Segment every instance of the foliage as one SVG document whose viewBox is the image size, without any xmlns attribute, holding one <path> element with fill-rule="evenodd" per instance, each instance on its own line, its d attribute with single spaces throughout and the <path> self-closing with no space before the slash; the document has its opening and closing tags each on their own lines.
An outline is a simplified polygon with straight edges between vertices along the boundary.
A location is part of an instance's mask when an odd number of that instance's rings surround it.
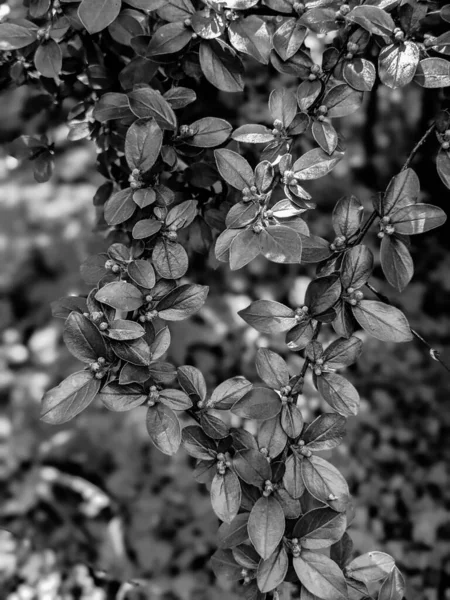
<svg viewBox="0 0 450 600">
<path fill-rule="evenodd" d="M 175 455 L 181 444 L 198 461 L 193 477 L 208 486 L 214 511 L 223 522 L 219 531 L 219 548 L 212 560 L 215 573 L 231 580 L 243 581 L 246 599 L 281 594 L 288 584 L 295 584 L 304 599 L 403 598 L 404 582 L 390 555 L 374 551 L 352 560 L 351 541 L 346 531 L 350 495 L 346 481 L 332 463 L 313 453 L 338 446 L 345 435 L 346 417 L 357 414 L 360 400 L 356 388 L 338 371 L 354 363 L 362 350 L 362 340 L 353 334 L 360 328 L 383 342 L 408 342 L 416 335 L 404 314 L 370 284 L 375 256 L 363 240 L 374 224 L 379 227 L 381 269 L 390 285 L 402 292 L 413 276 L 409 237 L 443 225 L 446 216 L 440 208 L 420 202 L 420 181 L 410 165 L 419 147 L 433 134 L 440 144 L 436 165 L 444 185 L 450 182 L 450 113 L 441 110 L 400 171 L 373 201 L 373 212 L 364 222 L 362 203 L 352 194 L 338 200 L 331 220 L 336 236 L 331 243 L 312 233 L 303 217 L 315 207 L 306 182 L 326 176 L 345 156 L 345 145 L 332 122 L 359 109 L 365 93 L 381 83 L 393 89 L 413 83 L 432 89 L 450 86 L 447 33 L 441 33 L 442 24 L 448 21 L 448 10 L 412 0 L 349 5 L 336 2 L 293 3 L 282 0 L 238 0 L 194 6 L 189 0 L 130 0 L 66 2 L 30 0 L 28 18 L 0 22 L 2 69 L 15 85 L 38 85 L 56 106 L 75 98 L 69 117 L 70 140 L 93 138 L 98 148 L 97 170 L 108 180 L 98 189 L 93 202 L 104 209 L 99 224 L 108 233 L 109 251 L 89 258 L 80 268 L 84 281 L 94 287 L 87 297 L 66 297 L 52 303 L 54 316 L 65 319 L 64 340 L 70 352 L 87 366 L 44 394 L 41 419 L 54 425 L 70 420 L 97 399 L 110 410 L 120 412 L 146 405 L 146 425 L 152 443 L 164 454 Z M 167 323 L 188 319 L 204 305 L 209 287 L 184 280 L 193 252 L 214 250 L 216 259 L 237 271 L 259 255 L 279 264 L 317 263 L 316 277 L 307 288 L 302 306 L 293 307 L 260 298 L 239 313 L 246 322 L 263 333 L 285 332 L 288 349 L 305 353 L 301 372 L 292 376 L 281 356 L 269 350 L 258 351 L 256 368 L 267 388 L 237 376 L 222 382 L 209 396 L 202 372 L 189 365 L 177 367 L 163 360 L 172 340 Z M 274 125 L 246 124 L 236 128 L 222 118 L 205 115 L 192 120 L 199 82 L 203 77 L 220 91 L 240 93 L 245 88 L 244 54 L 291 77 L 289 86 L 272 90 L 267 102 Z M 22 136 L 14 145 L 15 155 L 33 160 L 36 181 L 46 181 L 53 171 L 54 145 L 45 137 Z M 298 405 L 308 367 L 312 370 L 315 386 L 332 410 L 307 424 Z M 232 427 L 220 411 L 260 422 L 255 436 L 246 429 Z M 241 144 L 264 144 L 254 168 L 243 155 Z M 325 326 L 331 326 L 338 338 L 326 347 L 317 339 Z M 184 413 L 195 422 L 182 428 L 177 413 Z M 307 41 L 324 41 L 318 54 Z"/>
</svg>

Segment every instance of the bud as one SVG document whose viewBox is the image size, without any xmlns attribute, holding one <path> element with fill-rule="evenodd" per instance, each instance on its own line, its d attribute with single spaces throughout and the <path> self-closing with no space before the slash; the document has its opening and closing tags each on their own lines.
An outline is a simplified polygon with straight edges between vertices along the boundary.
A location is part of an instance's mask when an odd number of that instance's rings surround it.
<svg viewBox="0 0 450 600">
<path fill-rule="evenodd" d="M 318 75 L 321 71 L 321 69 L 319 65 L 315 64 L 310 68 L 310 72 L 313 74 Z"/>
<path fill-rule="evenodd" d="M 113 273 L 119 273 L 120 271 L 120 266 L 118 264 L 114 264 L 112 268 L 111 269 Z"/>
<path fill-rule="evenodd" d="M 450 147 L 450 142 L 446 141 L 445 141 L 441 144 L 441 148 L 444 150 L 448 150 Z"/>
<path fill-rule="evenodd" d="M 262 224 L 263 223 L 255 223 L 252 228 L 254 233 L 258 234 L 262 232 L 264 228 Z"/>
<path fill-rule="evenodd" d="M 326 105 L 321 105 L 317 110 L 318 114 L 322 115 L 326 115 L 328 113 L 328 109 Z"/>
<path fill-rule="evenodd" d="M 145 301 L 148 303 L 152 302 L 153 298 L 153 296 L 149 294 L 145 296 Z"/>
<path fill-rule="evenodd" d="M 104 372 L 100 372 L 102 371 L 95 373 L 95 378 L 98 379 L 102 379 L 104 376 Z"/>
<path fill-rule="evenodd" d="M 347 4 L 342 4 L 339 9 L 339 11 L 343 16 L 347 15 L 350 11 L 350 6 Z"/>
<path fill-rule="evenodd" d="M 166 234 L 167 239 L 168 239 L 171 241 L 176 241 L 177 239 L 177 235 L 176 231 L 168 231 Z"/>
<path fill-rule="evenodd" d="M 111 268 L 116 264 L 110 259 L 108 259 L 105 263 L 104 267 L 109 270 L 113 269 Z"/>
<path fill-rule="evenodd" d="M 399 28 L 395 28 L 393 34 L 394 32 L 394 37 L 397 42 L 399 42 L 404 41 L 405 37 L 405 36 L 404 32 Z"/>
<path fill-rule="evenodd" d="M 275 121 L 273 123 L 274 128 L 277 130 L 282 130 L 283 128 L 283 124 L 281 120 L 277 119 L 275 119 Z"/>
<path fill-rule="evenodd" d="M 308 77 L 309 82 L 310 81 L 313 81 L 317 79 L 317 76 L 315 74 L 311 73 Z"/>
<path fill-rule="evenodd" d="M 107 322 L 104 322 L 100 323 L 99 327 L 101 331 L 106 331 L 108 328 L 108 324 Z"/>
<path fill-rule="evenodd" d="M 190 27 L 192 24 L 192 22 L 190 18 L 186 18 L 184 21 L 184 25 L 187 27 Z"/>
<path fill-rule="evenodd" d="M 98 372 L 100 369 L 101 368 L 99 362 L 94 362 L 90 364 L 90 370 L 94 372 Z"/>
</svg>

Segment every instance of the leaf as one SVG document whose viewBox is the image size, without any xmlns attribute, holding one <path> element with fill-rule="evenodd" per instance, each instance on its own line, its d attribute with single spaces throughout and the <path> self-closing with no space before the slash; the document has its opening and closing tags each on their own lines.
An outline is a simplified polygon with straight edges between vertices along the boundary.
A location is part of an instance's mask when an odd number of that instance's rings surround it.
<svg viewBox="0 0 450 600">
<path fill-rule="evenodd" d="M 312 496 L 321 502 L 327 504 L 334 510 L 338 512 L 345 512 L 349 501 L 349 492 L 347 483 L 339 471 L 327 461 L 317 456 L 313 456 L 309 458 L 302 459 L 302 477 L 307 490 Z"/>
<path fill-rule="evenodd" d="M 153 288 L 155 284 L 156 280 L 155 273 L 152 265 L 149 260 L 138 259 L 133 261 L 128 265 L 127 270 L 129 276 L 133 281 L 133 282 L 141 287 L 149 289 Z"/>
<path fill-rule="evenodd" d="M 357 289 L 365 285 L 370 278 L 373 270 L 374 258 L 370 249 L 364 245 L 360 244 L 353 247 L 345 252 L 341 268 L 341 281 L 344 289 L 352 288 Z"/>
<path fill-rule="evenodd" d="M 225 523 L 231 523 L 236 516 L 239 510 L 241 502 L 241 489 L 238 477 L 231 470 L 226 470 L 224 475 L 217 473 L 214 477 L 210 490 L 212 507 L 216 515 Z"/>
<path fill-rule="evenodd" d="M 177 452 L 181 442 L 181 431 L 180 424 L 176 415 L 173 410 L 163 404 L 159 403 L 154 406 L 149 406 L 146 419 L 147 430 L 153 444 L 162 452 L 168 455 L 172 455 Z"/>
<path fill-rule="evenodd" d="M 348 238 L 357 233 L 360 228 L 364 212 L 363 207 L 359 199 L 352 195 L 353 196 L 346 196 L 338 200 L 333 210 L 332 220 L 333 222 L 333 226 L 336 236 L 341 236 Z"/>
<path fill-rule="evenodd" d="M 342 570 L 348 563 L 350 561 L 353 554 L 353 543 L 348 533 L 344 533 L 340 540 L 332 545 L 330 549 L 330 557 L 333 561 L 337 563 Z"/>
<path fill-rule="evenodd" d="M 134 122 L 127 131 L 125 143 L 125 153 L 127 162 L 130 169 L 138 169 L 142 172 L 148 171 L 155 163 L 159 155 L 162 146 L 163 134 L 155 119 L 152 118 L 148 119 L 140 119 Z"/>
<path fill-rule="evenodd" d="M 51 306 L 52 316 L 56 318 L 61 318 L 65 319 L 69 316 L 71 312 L 75 311 L 79 313 L 86 312 L 87 307 L 86 304 L 86 299 L 78 296 L 67 296 L 51 302 Z"/>
<path fill-rule="evenodd" d="M 252 385 L 245 377 L 237 376 L 226 380 L 220 384 L 213 390 L 210 401 L 215 409 L 220 410 L 228 410 L 249 391 Z"/>
<path fill-rule="evenodd" d="M 110 272 L 104 267 L 105 263 L 108 258 L 107 254 L 100 254 L 98 255 L 91 256 L 81 265 L 80 270 L 81 276 L 84 282 L 91 285 L 95 285 Z"/>
<path fill-rule="evenodd" d="M 278 394 L 269 388 L 258 387 L 254 387 L 232 406 L 231 412 L 243 418 L 259 420 L 263 421 L 275 417 L 281 410 L 281 402 Z"/>
<path fill-rule="evenodd" d="M 405 582 L 403 577 L 401 573 L 395 565 L 394 567 L 386 579 L 383 583 L 379 591 L 378 600 L 402 600 L 404 596 L 405 588 Z"/>
<path fill-rule="evenodd" d="M 131 111 L 139 118 L 154 118 L 161 129 L 166 130 L 176 130 L 177 126 L 177 120 L 172 108 L 162 95 L 155 90 L 148 87 L 141 87 L 133 91 L 128 95 Z"/>
<path fill-rule="evenodd" d="M 331 559 L 321 554 L 304 549 L 299 557 L 293 557 L 293 566 L 298 577 L 303 586 L 312 594 L 323 600 L 348 600 L 347 584 L 341 570 Z"/>
<path fill-rule="evenodd" d="M 189 396 L 183 391 L 176 389 L 164 389 L 159 392 L 159 400 L 165 405 L 175 411 L 187 410 L 193 406 L 193 404 Z"/>
<path fill-rule="evenodd" d="M 315 451 L 329 450 L 339 445 L 345 436 L 346 419 L 343 416 L 332 413 L 325 413 L 316 418 L 306 429 L 302 437 L 308 448 Z"/>
<path fill-rule="evenodd" d="M 177 373 L 178 380 L 181 386 L 188 395 L 196 397 L 199 400 L 205 400 L 207 393 L 207 389 L 205 380 L 201 372 L 197 368 L 186 365 L 178 368 Z"/>
<path fill-rule="evenodd" d="M 107 334 L 109 338 L 121 341 L 137 339 L 145 335 L 145 330 L 140 324 L 133 321 L 127 320 L 117 319 L 110 324 L 108 329 Z"/>
<path fill-rule="evenodd" d="M 82 1 L 78 9 L 78 17 L 90 35 L 100 32 L 113 22 L 119 14 L 121 7 L 121 0 L 82 0 Z"/>
<path fill-rule="evenodd" d="M 302 242 L 300 235 L 295 231 L 289 227 L 282 225 L 265 227 L 259 234 L 259 240 L 260 252 L 269 260 L 276 263 L 292 264 L 301 262 Z"/>
<path fill-rule="evenodd" d="M 132 114 L 131 112 L 128 98 L 125 94 L 112 92 L 104 93 L 99 101 L 95 105 L 93 113 L 93 117 L 98 121 L 102 123 L 106 122 L 110 120 L 121 119 Z"/>
<path fill-rule="evenodd" d="M 259 205 L 255 203 L 239 202 L 237 204 L 233 205 L 227 214 L 225 223 L 228 228 L 242 228 L 254 222 L 259 213 Z M 255 245 L 255 251 L 259 251 L 259 243 Z"/>
<path fill-rule="evenodd" d="M 221 36 L 225 29 L 226 25 L 226 21 L 223 15 L 207 7 L 196 11 L 191 19 L 191 25 L 196 34 L 204 39 L 214 39 Z"/>
<path fill-rule="evenodd" d="M 315 140 L 325 152 L 329 155 L 333 154 L 339 142 L 338 135 L 332 124 L 326 121 L 314 121 L 312 125 L 312 133 Z"/>
<path fill-rule="evenodd" d="M 344 535 L 347 525 L 346 515 L 343 513 L 337 513 L 330 508 L 318 508 L 310 511 L 305 514 L 297 522 L 292 533 L 294 537 L 299 538 L 301 546 L 309 550 L 318 550 L 329 547 Z"/>
<path fill-rule="evenodd" d="M 133 228 L 132 235 L 133 239 L 146 239 L 157 233 L 161 230 L 162 226 L 162 222 L 155 219 L 142 219 L 135 224 Z M 138 190 L 138 191 L 134 193 L 133 200 L 136 201 L 136 194 L 142 190 Z M 164 240 L 158 239 L 156 245 L 163 243 Z"/>
<path fill-rule="evenodd" d="M 269 97 L 269 109 L 273 119 L 281 121 L 281 122 L 286 129 L 291 123 L 296 115 L 297 111 L 297 104 L 296 97 L 292 91 L 285 88 L 280 88 L 272 91 Z"/>
<path fill-rule="evenodd" d="M 395 566 L 395 561 L 391 556 L 383 552 L 375 551 L 374 552 L 370 552 L 357 557 L 346 567 L 346 572 L 349 577 L 368 584 L 385 578 L 392 570 Z"/>
<path fill-rule="evenodd" d="M 267 300 L 257 300 L 246 308 L 238 312 L 242 319 L 258 331 L 264 333 L 277 333 L 285 331 L 291 328 L 297 323 L 294 311 L 290 308 L 278 302 Z"/>
<path fill-rule="evenodd" d="M 265 421 L 259 426 L 257 439 L 260 450 L 265 449 L 268 457 L 273 458 L 279 455 L 285 448 L 287 441 L 287 437 L 281 426 L 280 420 L 277 416 L 273 418 Z"/>
<path fill-rule="evenodd" d="M 136 205 L 133 201 L 133 191 L 130 187 L 115 193 L 106 201 L 104 208 L 104 217 L 107 224 L 111 226 L 120 224 L 128 220 L 134 213 L 136 209 Z"/>
<path fill-rule="evenodd" d="M 297 438 L 301 434 L 303 427 L 304 422 L 301 410 L 292 402 L 282 405 L 281 418 L 281 424 L 283 429 L 289 438 Z"/>
<path fill-rule="evenodd" d="M 381 51 L 378 58 L 379 74 L 381 81 L 390 88 L 393 89 L 404 86 L 411 82 L 416 72 L 420 57 L 420 52 L 418 46 L 414 42 L 406 41 L 400 44 L 392 44 L 384 47 Z"/>
<path fill-rule="evenodd" d="M 401 342 L 411 341 L 412 335 L 408 322 L 404 314 L 398 309 L 394 307 L 378 301 L 368 300 L 362 299 L 356 306 L 352 306 L 352 311 L 355 318 L 363 329 L 376 338 L 382 341 Z"/>
<path fill-rule="evenodd" d="M 335 152 L 332 157 L 328 156 L 322 149 L 314 149 L 307 152 L 296 161 L 291 169 L 295 172 L 295 177 L 300 180 L 307 180 L 316 179 L 322 177 L 331 171 L 344 156 L 344 152 Z"/>
<path fill-rule="evenodd" d="M 273 496 L 265 497 L 263 496 L 256 502 L 251 511 L 248 523 L 248 533 L 251 541 L 254 547 L 263 560 L 267 560 L 275 550 L 282 539 L 285 529 L 285 520 L 283 511 L 279 503 Z"/>
<path fill-rule="evenodd" d="M 252 15 L 229 22 L 228 27 L 228 36 L 233 47 L 239 52 L 250 55 L 256 60 L 264 65 L 268 65 L 271 48 L 271 34 L 268 26 L 265 20 L 255 15 Z"/>
<path fill-rule="evenodd" d="M 200 49 L 199 56 L 201 68 L 207 80 L 218 89 L 227 92 L 240 92 L 244 90 L 243 71 L 243 66 L 239 57 L 233 49 L 223 41 L 218 39 L 200 43 Z"/>
<path fill-rule="evenodd" d="M 226 120 L 213 117 L 205 117 L 191 124 L 191 127 L 195 133 L 192 137 L 186 139 L 186 143 L 191 146 L 203 148 L 209 148 L 221 145 L 223 143 L 228 139 L 232 130 L 232 127 Z"/>
<path fill-rule="evenodd" d="M 33 23 L 24 19 L 20 19 L 20 21 L 14 22 L 4 22 L 0 23 L 0 50 L 5 51 L 9 51 L 23 48 L 31 44 L 37 40 L 37 35 L 38 27 Z"/>
<path fill-rule="evenodd" d="M 152 262 L 155 269 L 160 276 L 167 279 L 179 279 L 185 274 L 188 268 L 189 260 L 185 249 L 181 244 L 170 241 L 165 238 L 159 238 L 156 243 L 152 255 Z"/>
<path fill-rule="evenodd" d="M 328 108 L 327 116 L 331 118 L 343 117 L 353 113 L 361 106 L 363 94 L 355 90 L 348 85 L 344 83 L 332 87 L 327 93 L 323 99 L 323 104 Z"/>
<path fill-rule="evenodd" d="M 236 562 L 230 549 L 219 549 L 212 555 L 211 562 L 212 569 L 215 575 L 229 581 L 237 581 L 242 579 L 242 567 Z"/>
<path fill-rule="evenodd" d="M 333 274 L 322 277 L 318 277 L 309 284 L 305 294 L 305 304 L 309 309 L 310 316 L 318 317 L 323 313 L 325 313 L 334 306 L 339 299 L 341 294 L 342 288 L 339 278 L 336 274 Z"/>
<path fill-rule="evenodd" d="M 259 348 L 256 357 L 256 368 L 259 376 L 268 386 L 274 389 L 279 390 L 283 387 L 288 385 L 289 381 L 289 372 L 285 361 L 276 353 L 264 348 Z"/>
<path fill-rule="evenodd" d="M 230 247 L 230 270 L 238 270 L 250 262 L 260 254 L 260 239 L 259 234 L 254 233 L 251 227 L 242 231 L 240 231 L 232 241 Z"/>
<path fill-rule="evenodd" d="M 114 354 L 123 360 L 137 366 L 148 366 L 151 362 L 151 352 L 148 343 L 142 338 L 126 341 L 111 340 L 111 346 Z"/>
<path fill-rule="evenodd" d="M 389 284 L 399 291 L 403 291 L 410 281 L 414 273 L 414 266 L 412 258 L 407 246 L 400 238 L 394 235 L 386 235 L 381 239 L 380 255 L 380 259 L 383 272 Z"/>
<path fill-rule="evenodd" d="M 192 37 L 193 33 L 190 29 L 185 26 L 183 22 L 174 22 L 163 25 L 154 32 L 146 49 L 145 56 L 146 58 L 179 52 L 181 50 L 189 43 Z"/>
<path fill-rule="evenodd" d="M 396 233 L 407 235 L 419 234 L 441 226 L 446 220 L 446 216 L 443 210 L 438 207 L 428 204 L 419 203 L 408 205 L 398 209 L 391 216 L 391 224 L 395 226 Z"/>
<path fill-rule="evenodd" d="M 169 89 L 165 94 L 164 92 L 164 98 L 167 100 L 174 110 L 184 108 L 195 101 L 197 98 L 196 93 L 191 89 L 180 86 Z"/>
<path fill-rule="evenodd" d="M 272 43 L 275 50 L 281 58 L 281 59 L 285 61 L 292 57 L 300 48 L 307 34 L 307 28 L 299 21 L 294 18 L 290 18 L 283 21 L 279 27 L 275 31 L 272 38 Z"/>
<path fill-rule="evenodd" d="M 41 412 L 41 420 L 50 424 L 61 424 L 70 420 L 84 410 L 95 398 L 100 388 L 101 382 L 89 371 L 81 371 L 71 375 L 62 381 L 57 387 L 53 388 L 45 393 L 42 401 Z"/>
<path fill-rule="evenodd" d="M 346 340 L 341 338 L 336 340 L 329 345 L 324 352 L 322 357 L 328 368 L 334 369 L 335 368 L 342 368 L 353 364 L 361 354 L 363 343 L 357 336 L 352 336 Z"/>
<path fill-rule="evenodd" d="M 392 211 L 414 203 L 420 192 L 420 182 L 415 172 L 410 167 L 392 178 L 389 184 L 381 204 L 382 212 L 382 216 L 388 215 Z"/>
<path fill-rule="evenodd" d="M 438 88 L 450 86 L 450 64 L 446 59 L 440 58 L 425 58 L 420 61 L 414 78 L 414 81 L 424 88 Z"/>
<path fill-rule="evenodd" d="M 34 56 L 34 62 L 36 69 L 40 72 L 42 76 L 53 79 L 58 77 L 62 68 L 62 52 L 60 46 L 53 40 L 51 39 L 38 47 Z"/>
<path fill-rule="evenodd" d="M 357 90 L 362 92 L 371 91 L 375 83 L 376 77 L 376 69 L 372 62 L 360 57 L 355 57 L 350 61 L 346 61 L 343 70 L 343 78 L 350 86 Z"/>
<path fill-rule="evenodd" d="M 238 127 L 232 134 L 231 138 L 238 142 L 257 144 L 258 143 L 268 143 L 275 139 L 272 131 L 263 125 L 255 124 L 248 124 Z"/>
<path fill-rule="evenodd" d="M 147 395 L 140 386 L 134 383 L 127 385 L 120 385 L 116 382 L 112 382 L 105 386 L 98 395 L 98 399 L 111 411 L 120 412 L 127 411 L 142 405 L 147 399 Z"/>
<path fill-rule="evenodd" d="M 247 526 L 249 515 L 249 513 L 242 513 L 237 515 L 231 523 L 222 523 L 218 531 L 217 542 L 218 548 L 223 549 L 235 547 L 247 541 L 248 537 Z"/>
<path fill-rule="evenodd" d="M 321 84 L 319 80 L 310 81 L 305 79 L 298 87 L 296 92 L 297 102 L 300 110 L 306 112 L 314 103 L 319 96 L 322 90 Z"/>
<path fill-rule="evenodd" d="M 232 186 L 241 191 L 245 188 L 250 188 L 254 183 L 254 177 L 253 170 L 245 158 L 244 158 L 235 152 L 227 149 L 221 149 L 213 151 L 215 158 L 217 167 L 220 174 L 225 181 Z"/>
<path fill-rule="evenodd" d="M 283 483 L 286 490 L 292 498 L 296 499 L 302 497 L 305 491 L 305 486 L 302 475 L 302 466 L 303 458 L 293 451 L 293 454 L 287 458 L 285 472 L 283 476 Z"/>
<path fill-rule="evenodd" d="M 89 363 L 96 361 L 100 357 L 106 357 L 107 351 L 102 335 L 95 325 L 84 315 L 77 312 L 71 312 L 66 321 L 64 329 L 63 339 L 68 349 L 75 357 L 84 362 Z"/>
<path fill-rule="evenodd" d="M 443 183 L 446 187 L 450 189 L 450 154 L 446 151 L 441 148 L 438 153 L 436 163 L 437 171 L 440 178 Z"/>
<path fill-rule="evenodd" d="M 157 305 L 158 315 L 161 319 L 172 321 L 177 321 L 185 319 L 194 314 L 202 307 L 206 299 L 208 293 L 209 287 L 195 284 L 186 284 L 178 287 L 164 297 Z"/>
<path fill-rule="evenodd" d="M 233 458 L 233 468 L 241 480 L 249 484 L 258 487 L 262 487 L 265 481 L 271 479 L 271 469 L 266 457 L 261 454 L 258 450 L 249 449 L 237 453 Z"/>
<path fill-rule="evenodd" d="M 182 431 L 182 440 L 183 446 L 189 455 L 201 460 L 210 460 L 215 458 L 217 454 L 216 443 L 207 436 L 199 426 L 187 426 Z"/>
<path fill-rule="evenodd" d="M 138 309 L 144 304 L 144 300 L 142 294 L 138 288 L 131 284 L 123 281 L 119 281 L 117 282 L 112 282 L 107 284 L 96 293 L 95 298 L 98 301 L 119 310 L 130 311 Z"/>
<path fill-rule="evenodd" d="M 283 583 L 288 569 L 288 556 L 283 544 L 280 544 L 268 559 L 261 561 L 258 567 L 257 574 L 257 584 L 259 589 L 263 594 L 273 590 Z"/>
<path fill-rule="evenodd" d="M 373 35 L 377 35 L 388 38 L 395 28 L 395 24 L 391 16 L 380 7 L 376 6 L 364 5 L 366 6 L 357 6 L 346 15 L 346 19 L 351 22 L 359 25 Z"/>
</svg>

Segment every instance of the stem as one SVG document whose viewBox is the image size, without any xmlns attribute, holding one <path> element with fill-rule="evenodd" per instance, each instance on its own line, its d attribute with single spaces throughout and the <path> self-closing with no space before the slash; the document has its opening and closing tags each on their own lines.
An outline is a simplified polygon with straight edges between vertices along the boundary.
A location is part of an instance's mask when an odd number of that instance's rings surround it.
<svg viewBox="0 0 450 600">
<path fill-rule="evenodd" d="M 435 129 L 435 123 L 433 123 L 428 129 L 412 150 L 402 168 L 400 172 L 402 172 L 408 168 L 413 160 L 418 151 L 425 142 L 430 135 Z"/>
<path fill-rule="evenodd" d="M 410 328 L 412 333 L 414 337 L 420 341 L 429 351 L 431 358 L 436 361 L 448 372 L 450 372 L 450 365 L 448 365 L 441 359 L 439 351 L 431 346 L 418 332 L 411 328 Z M 382 293 L 377 290 L 370 283 L 366 283 L 366 287 L 380 300 L 385 303 L 392 306 L 392 302 Z"/>
<path fill-rule="evenodd" d="M 302 395 L 304 380 L 306 373 L 311 361 L 307 356 L 305 358 L 299 377 L 293 391 L 293 393 L 300 395 L 301 393 Z M 322 322 L 318 322 L 315 328 L 311 341 L 315 341 L 318 337 L 322 326 Z"/>
</svg>

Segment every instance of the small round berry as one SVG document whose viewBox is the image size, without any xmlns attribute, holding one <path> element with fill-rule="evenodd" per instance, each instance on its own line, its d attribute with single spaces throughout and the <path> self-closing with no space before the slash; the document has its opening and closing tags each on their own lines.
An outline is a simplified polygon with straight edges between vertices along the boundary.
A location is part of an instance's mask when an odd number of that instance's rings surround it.
<svg viewBox="0 0 450 600">
<path fill-rule="evenodd" d="M 322 366 L 324 362 L 325 361 L 321 358 L 319 358 L 316 360 L 316 364 L 320 366 Z"/>
<path fill-rule="evenodd" d="M 315 74 L 311 73 L 308 77 L 309 82 L 310 81 L 313 81 L 317 79 L 317 76 Z"/>
<path fill-rule="evenodd" d="M 105 263 L 104 267 L 109 270 L 113 269 L 112 268 L 115 264 L 113 260 L 109 259 L 105 262 Z"/>
<path fill-rule="evenodd" d="M 319 65 L 315 64 L 310 68 L 310 73 L 318 75 L 321 71 L 321 67 Z"/>
<path fill-rule="evenodd" d="M 120 271 L 120 266 L 118 264 L 114 264 L 111 270 L 112 270 L 113 273 L 119 273 Z"/>
<path fill-rule="evenodd" d="M 148 303 L 152 302 L 153 298 L 153 296 L 149 294 L 145 296 L 145 301 Z"/>
<path fill-rule="evenodd" d="M 314 372 L 316 376 L 320 376 L 322 373 L 322 369 L 319 367 L 315 367 L 314 370 Z"/>
<path fill-rule="evenodd" d="M 139 315 L 138 321 L 141 323 L 145 323 L 146 321 L 147 320 L 145 315 L 141 315 L 140 317 Z"/>
<path fill-rule="evenodd" d="M 405 39 L 405 35 L 404 33 L 400 28 L 396 28 L 394 31 L 394 37 L 396 41 L 402 41 Z"/>
<path fill-rule="evenodd" d="M 377 235 L 378 238 L 380 239 L 384 238 L 385 234 L 383 231 L 380 231 Z"/>
<path fill-rule="evenodd" d="M 359 301 L 363 299 L 364 297 L 364 295 L 362 291 L 359 290 L 354 293 L 354 295 L 355 299 Z"/>
<path fill-rule="evenodd" d="M 108 324 L 107 322 L 104 322 L 100 323 L 99 327 L 101 331 L 106 331 L 108 328 Z"/>
<path fill-rule="evenodd" d="M 130 187 L 133 189 L 140 189 L 142 186 L 140 182 L 133 180 L 131 180 L 130 183 Z"/>
<path fill-rule="evenodd" d="M 347 4 L 342 4 L 339 9 L 339 12 L 343 15 L 345 16 L 346 15 L 350 12 L 350 6 Z"/>
<path fill-rule="evenodd" d="M 107 364 L 106 363 L 106 358 L 104 357 L 98 357 L 97 362 L 101 365 Z"/>
<path fill-rule="evenodd" d="M 251 193 L 250 188 L 246 187 L 242 190 L 242 194 L 245 196 L 249 196 Z"/>
<path fill-rule="evenodd" d="M 442 143 L 441 148 L 444 150 L 448 150 L 450 147 L 450 142 L 446 141 Z"/>
<path fill-rule="evenodd" d="M 389 235 L 392 235 L 395 231 L 395 227 L 392 225 L 387 225 L 385 228 L 385 233 Z"/>
<path fill-rule="evenodd" d="M 354 298 L 353 297 L 350 301 L 350 303 L 352 306 L 356 306 L 358 303 L 358 301 Z"/>
<path fill-rule="evenodd" d="M 136 178 L 140 177 L 141 173 L 139 169 L 138 168 L 134 168 L 131 173 L 132 177 Z"/>
<path fill-rule="evenodd" d="M 245 568 L 244 567 L 241 571 L 242 578 L 243 577 L 245 578 L 248 574 L 248 570 Z"/>
<path fill-rule="evenodd" d="M 83 315 L 84 317 L 89 318 L 90 316 L 91 315 L 87 312 L 84 312 Z"/>
<path fill-rule="evenodd" d="M 326 115 L 328 113 L 328 109 L 326 105 L 321 105 L 317 110 L 318 114 L 322 115 Z"/>
<path fill-rule="evenodd" d="M 192 35 L 192 39 L 196 39 L 198 38 L 198 34 L 194 32 Z"/>
<path fill-rule="evenodd" d="M 168 231 L 166 234 L 167 239 L 168 239 L 171 241 L 176 241 L 178 236 L 177 235 L 176 231 Z"/>
<path fill-rule="evenodd" d="M 359 50 L 359 48 L 358 44 L 351 42 L 350 42 L 347 44 L 347 48 L 348 52 L 355 53 Z"/>
<path fill-rule="evenodd" d="M 283 124 L 281 120 L 277 119 L 275 119 L 275 121 L 273 123 L 274 128 L 277 130 L 282 130 L 283 128 Z"/>
<path fill-rule="evenodd" d="M 187 27 L 190 27 L 192 24 L 192 22 L 190 18 L 186 18 L 184 21 L 184 25 Z"/>
<path fill-rule="evenodd" d="M 104 373 L 100 371 L 100 372 L 95 373 L 95 378 L 98 379 L 102 379 L 104 377 Z"/>
<path fill-rule="evenodd" d="M 330 250 L 334 252 L 336 249 L 336 247 L 334 243 L 331 243 L 330 246 Z"/>
<path fill-rule="evenodd" d="M 252 228 L 254 233 L 259 234 L 263 231 L 264 227 L 262 223 L 255 223 Z"/>
<path fill-rule="evenodd" d="M 262 447 L 260 450 L 260 453 L 267 457 L 269 452 L 267 448 L 266 447 Z"/>
<path fill-rule="evenodd" d="M 250 190 L 252 194 L 256 194 L 258 191 L 257 187 L 253 185 L 254 186 L 251 186 Z"/>
<path fill-rule="evenodd" d="M 244 583 L 247 584 L 249 584 L 251 582 L 251 578 L 250 576 L 246 576 L 244 579 Z"/>
<path fill-rule="evenodd" d="M 218 453 L 217 456 L 217 460 L 220 461 L 224 461 L 225 459 L 226 458 L 224 453 Z"/>
<path fill-rule="evenodd" d="M 98 372 L 101 368 L 99 362 L 94 362 L 90 364 L 90 370 L 94 372 Z"/>
<path fill-rule="evenodd" d="M 293 5 L 293 9 L 299 14 L 303 13 L 305 9 L 305 5 L 304 4 L 299 2 L 295 2 Z"/>
<path fill-rule="evenodd" d="M 343 236 L 338 236 L 334 241 L 334 243 L 336 247 L 340 247 L 344 246 L 346 242 L 346 238 Z"/>
<path fill-rule="evenodd" d="M 381 221 L 383 224 L 387 224 L 390 223 L 390 219 L 391 220 L 389 216 L 383 216 L 381 220 Z"/>
<path fill-rule="evenodd" d="M 349 52 L 345 55 L 345 59 L 348 60 L 352 60 L 354 56 L 354 54 L 350 52 Z"/>
<path fill-rule="evenodd" d="M 307 314 L 309 311 L 309 307 L 307 305 L 303 305 L 301 308 L 301 311 L 305 314 Z"/>
<path fill-rule="evenodd" d="M 346 291 L 348 295 L 349 294 L 353 294 L 355 290 L 356 289 L 352 287 L 348 287 Z"/>
</svg>

